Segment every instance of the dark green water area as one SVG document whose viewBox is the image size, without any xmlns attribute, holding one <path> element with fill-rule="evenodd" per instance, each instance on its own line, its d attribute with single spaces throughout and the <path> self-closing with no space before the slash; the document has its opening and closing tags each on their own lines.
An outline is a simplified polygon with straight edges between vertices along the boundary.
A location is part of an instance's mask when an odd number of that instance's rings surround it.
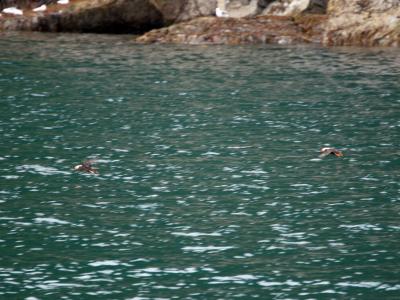
<svg viewBox="0 0 400 300">
<path fill-rule="evenodd" d="M 133 300 L 206 299 L 400 299 L 400 53 L 398 49 L 321 48 L 306 46 L 204 46 L 136 45 L 130 36 L 17 34 L 0 34 L 0 299 L 46 300 L 51 299 L 120 299 Z M 92 157 L 100 175 L 75 172 L 72 166 Z M 319 157 L 319 148 L 331 145 L 343 151 L 344 157 Z"/>
</svg>

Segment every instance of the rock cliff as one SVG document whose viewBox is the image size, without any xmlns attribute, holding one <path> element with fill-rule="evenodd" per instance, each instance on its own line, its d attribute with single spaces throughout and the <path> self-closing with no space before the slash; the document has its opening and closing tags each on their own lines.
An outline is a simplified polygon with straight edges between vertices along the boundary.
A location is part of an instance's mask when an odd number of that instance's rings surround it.
<svg viewBox="0 0 400 300">
<path fill-rule="evenodd" d="M 24 13 L 22 16 L 17 16 L 3 13 L 0 19 L 0 27 L 4 30 L 18 30 L 41 31 L 64 32 L 84 32 L 107 33 L 143 33 L 151 29 L 163 27 L 174 23 L 189 20 L 200 16 L 213 15 L 217 4 L 216 0 L 70 0 L 67 5 L 58 4 L 56 0 L 4 0 L 7 2 L 2 2 L 2 8 L 6 7 L 13 6 L 23 9 Z M 47 9 L 42 12 L 36 13 L 32 10 L 43 3 L 47 3 Z"/>
<path fill-rule="evenodd" d="M 213 43 L 222 44 L 273 43 L 316 43 L 328 46 L 354 45 L 359 46 L 400 46 L 400 0 L 394 0 L 224 0 L 70 0 L 68 4 L 59 4 L 57 0 L 2 0 L 0 4 L 1 8 L 13 6 L 23 9 L 23 15 L 0 14 L 0 30 L 26 30 L 62 32 L 132 33 L 144 34 L 136 40 L 142 43 L 187 43 L 192 44 Z M 44 3 L 48 4 L 46 11 L 36 12 L 31 10 Z M 214 17 L 217 6 L 227 18 Z"/>
<path fill-rule="evenodd" d="M 328 11 L 329 19 L 326 25 L 323 37 L 323 44 L 330 45 L 340 46 L 344 45 L 363 46 L 400 46 L 400 0 L 329 0 Z"/>
<path fill-rule="evenodd" d="M 46 11 L 36 13 L 30 9 L 32 5 L 23 7 L 24 14 L 21 16 L 10 16 L 3 13 L 0 21 L 0 25 L 3 29 L 10 30 L 30 30 L 34 31 L 69 32 L 87 32 L 110 33 L 137 33 L 160 27 L 164 25 L 161 14 L 154 5 L 150 1 L 142 0 L 75 0 L 66 5 L 54 3 L 49 5 Z"/>
</svg>

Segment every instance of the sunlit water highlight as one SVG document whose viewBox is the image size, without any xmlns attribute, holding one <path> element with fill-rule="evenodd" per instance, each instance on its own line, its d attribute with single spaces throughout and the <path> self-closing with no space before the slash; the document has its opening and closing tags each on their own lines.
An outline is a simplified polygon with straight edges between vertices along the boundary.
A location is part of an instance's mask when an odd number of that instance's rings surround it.
<svg viewBox="0 0 400 300">
<path fill-rule="evenodd" d="M 0 177 L 0 298 L 9 299 L 337 299 L 400 299 L 399 147 L 400 135 L 400 59 L 397 50 L 327 49 L 304 47 L 143 46 L 134 44 L 130 37 L 85 35 L 43 35 L 3 34 L 0 44 Z M 96 158 L 100 175 L 76 173 L 72 168 L 86 158 Z M 318 158 L 319 147 L 331 145 L 344 151 L 344 158 Z"/>
</svg>

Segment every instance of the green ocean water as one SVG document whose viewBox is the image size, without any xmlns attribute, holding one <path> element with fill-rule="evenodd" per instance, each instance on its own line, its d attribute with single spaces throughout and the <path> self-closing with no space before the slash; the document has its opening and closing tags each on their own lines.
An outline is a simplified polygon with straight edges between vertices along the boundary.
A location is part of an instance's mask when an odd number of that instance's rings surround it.
<svg viewBox="0 0 400 300">
<path fill-rule="evenodd" d="M 400 299 L 400 185 L 399 181 L 400 101 L 400 58 L 398 49 L 378 49 L 263 46 L 259 47 L 135 45 L 130 36 L 13 34 L 0 35 L 0 299 L 115 299 L 148 300 L 153 299 Z M 96 159 L 99 176 L 74 172 L 73 166 L 86 159 Z M 344 158 L 329 157 L 319 158 L 319 148 L 333 145 L 344 152 Z"/>
</svg>

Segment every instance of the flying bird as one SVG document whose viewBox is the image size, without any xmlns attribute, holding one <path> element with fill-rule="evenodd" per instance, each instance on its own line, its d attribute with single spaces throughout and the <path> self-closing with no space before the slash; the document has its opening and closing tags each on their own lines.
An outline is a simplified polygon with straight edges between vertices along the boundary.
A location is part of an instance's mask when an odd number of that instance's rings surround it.
<svg viewBox="0 0 400 300">
<path fill-rule="evenodd" d="M 92 164 L 96 161 L 92 160 L 89 160 L 85 161 L 80 164 L 75 166 L 74 169 L 74 170 L 93 174 L 98 174 L 98 170 L 92 167 Z"/>
<path fill-rule="evenodd" d="M 333 155 L 337 157 L 342 157 L 343 155 L 344 154 L 340 151 L 332 147 L 325 147 L 320 149 L 320 153 L 319 157 L 321 157 L 321 158 L 329 155 Z"/>
</svg>

